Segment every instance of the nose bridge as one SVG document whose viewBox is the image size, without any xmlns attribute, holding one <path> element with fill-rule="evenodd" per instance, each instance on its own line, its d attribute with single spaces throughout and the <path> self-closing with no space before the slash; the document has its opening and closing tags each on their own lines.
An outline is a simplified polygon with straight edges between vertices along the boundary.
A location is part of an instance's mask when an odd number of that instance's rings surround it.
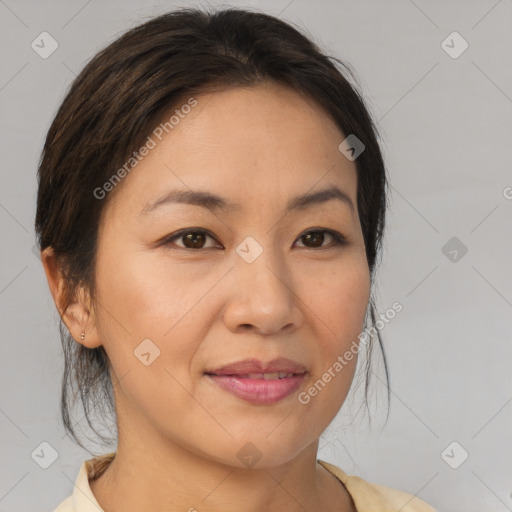
<svg viewBox="0 0 512 512">
<path fill-rule="evenodd" d="M 298 326 L 301 320 L 301 315 L 292 286 L 289 269 L 285 260 L 271 241 L 272 237 L 260 237 L 261 244 L 255 237 L 248 236 L 236 247 L 234 263 L 235 292 L 228 310 L 227 319 L 233 328 L 241 324 L 253 326 L 263 332 L 275 331 L 291 324 Z"/>
<path fill-rule="evenodd" d="M 245 281 L 252 286 L 254 290 L 258 289 L 262 292 L 276 294 L 284 292 L 290 293 L 286 281 L 289 280 L 288 270 L 286 267 L 286 263 L 278 252 L 277 247 L 272 243 L 272 236 L 258 237 L 259 241 L 253 236 L 247 236 L 237 247 L 235 251 L 238 257 L 235 260 L 235 267 L 241 282 Z"/>
</svg>

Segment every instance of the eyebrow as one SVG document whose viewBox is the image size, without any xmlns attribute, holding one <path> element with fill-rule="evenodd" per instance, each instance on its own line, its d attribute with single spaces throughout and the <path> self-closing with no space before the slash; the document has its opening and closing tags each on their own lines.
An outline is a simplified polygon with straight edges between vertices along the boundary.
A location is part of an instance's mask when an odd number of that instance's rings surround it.
<svg viewBox="0 0 512 512">
<path fill-rule="evenodd" d="M 230 212 L 241 208 L 240 203 L 234 203 L 226 199 L 212 193 L 203 191 L 190 190 L 176 190 L 170 191 L 154 201 L 147 203 L 140 213 L 144 215 L 151 213 L 164 204 L 177 203 L 193 205 L 217 211 Z M 297 211 L 305 209 L 309 207 L 325 203 L 334 199 L 338 200 L 349 207 L 354 214 L 356 208 L 351 198 L 347 193 L 335 186 L 330 187 L 316 192 L 306 193 L 291 199 L 287 204 L 285 212 Z"/>
</svg>

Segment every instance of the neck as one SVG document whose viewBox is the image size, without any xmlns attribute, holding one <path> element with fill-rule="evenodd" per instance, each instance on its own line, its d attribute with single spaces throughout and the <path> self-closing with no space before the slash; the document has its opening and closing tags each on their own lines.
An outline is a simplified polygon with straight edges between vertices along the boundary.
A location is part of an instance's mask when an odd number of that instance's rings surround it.
<svg viewBox="0 0 512 512">
<path fill-rule="evenodd" d="M 146 510 L 167 512 L 177 510 L 192 512 L 220 511 L 227 512 L 243 510 L 249 512 L 276 512 L 284 510 L 291 512 L 312 510 L 354 512 L 355 508 L 351 499 L 343 485 L 316 461 L 318 442 L 309 446 L 294 458 L 278 466 L 256 469 L 233 467 L 190 452 L 181 447 L 167 443 L 165 449 L 142 443 L 130 444 L 120 436 L 116 457 L 100 477 L 90 482 L 91 490 L 104 511 L 122 510 L 128 512 Z"/>
</svg>

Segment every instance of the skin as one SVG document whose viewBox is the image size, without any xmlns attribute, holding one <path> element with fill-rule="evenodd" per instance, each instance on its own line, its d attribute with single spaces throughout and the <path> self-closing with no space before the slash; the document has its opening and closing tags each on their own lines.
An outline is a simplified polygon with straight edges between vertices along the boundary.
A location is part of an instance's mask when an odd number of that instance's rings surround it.
<svg viewBox="0 0 512 512">
<path fill-rule="evenodd" d="M 105 473 L 90 486 L 104 511 L 208 511 L 355 511 L 354 505 L 343 484 L 316 462 L 319 437 L 340 409 L 348 393 L 356 369 L 356 356 L 305 406 L 298 401 L 297 394 L 310 388 L 361 333 L 370 293 L 370 279 L 359 215 L 337 199 L 296 212 L 284 213 L 285 204 L 292 197 L 334 185 L 346 192 L 357 206 L 357 177 L 355 164 L 343 156 L 337 148 L 345 136 L 318 106 L 280 85 L 268 84 L 206 93 L 196 96 L 199 104 L 122 180 L 107 206 L 100 226 L 97 266 L 97 295 L 93 301 L 84 290 L 62 316 L 74 339 L 90 348 L 104 346 L 111 363 L 119 432 L 117 456 Z M 279 356 L 294 359 L 308 367 L 307 377 L 296 393 L 273 405 L 253 405 L 215 386 L 203 373 L 206 369 L 253 357 L 267 362 Z M 146 215 L 139 214 L 146 204 L 170 189 L 203 189 L 241 204 L 240 211 L 222 212 L 185 204 L 167 204 Z M 54 301 L 59 305 L 64 284 L 50 249 L 43 252 L 43 262 Z M 197 250 L 182 237 L 166 245 L 158 241 L 184 228 L 204 228 L 214 234 L 201 239 Z M 247 236 L 252 236 L 264 250 L 250 265 L 234 251 Z M 302 235 L 311 228 L 331 229 L 344 235 L 349 244 L 337 247 L 327 232 L 323 241 L 310 242 Z M 148 337 L 160 349 L 160 356 L 147 367 L 132 352 Z M 256 465 L 248 469 L 236 455 L 250 441 L 262 455 Z"/>
</svg>

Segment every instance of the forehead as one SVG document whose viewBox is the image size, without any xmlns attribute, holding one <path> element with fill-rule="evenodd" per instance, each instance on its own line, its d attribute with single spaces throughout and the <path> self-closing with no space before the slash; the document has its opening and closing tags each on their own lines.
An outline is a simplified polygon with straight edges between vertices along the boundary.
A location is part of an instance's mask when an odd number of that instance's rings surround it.
<svg viewBox="0 0 512 512">
<path fill-rule="evenodd" d="M 130 212 L 145 210 L 165 193 L 174 190 L 200 189 L 224 197 L 242 208 L 259 208 L 267 204 L 288 207 L 290 197 L 296 197 L 316 188 L 323 189 L 328 185 L 338 185 L 356 203 L 357 167 L 340 153 L 338 146 L 345 136 L 330 117 L 314 102 L 281 85 L 267 83 L 256 86 L 209 92 L 194 96 L 195 107 L 181 109 L 178 103 L 150 135 L 152 148 L 136 164 L 123 180 L 115 202 L 121 206 L 129 204 Z M 182 105 L 190 104 L 189 97 L 184 97 Z"/>
</svg>

